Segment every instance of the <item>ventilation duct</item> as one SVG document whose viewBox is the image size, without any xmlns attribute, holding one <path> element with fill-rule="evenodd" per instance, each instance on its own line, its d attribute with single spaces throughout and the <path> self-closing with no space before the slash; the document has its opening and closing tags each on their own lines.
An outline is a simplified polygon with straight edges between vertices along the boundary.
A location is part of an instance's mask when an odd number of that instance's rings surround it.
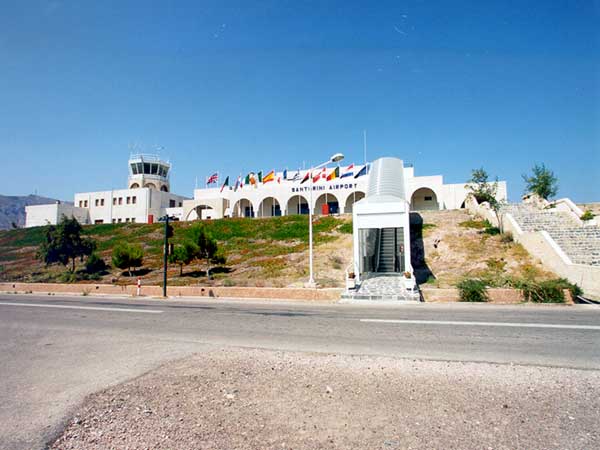
<svg viewBox="0 0 600 450">
<path fill-rule="evenodd" d="M 369 181 L 367 193 L 367 197 L 382 196 L 392 196 L 403 200 L 405 199 L 404 178 L 404 172 L 403 161 L 397 158 L 389 157 L 384 157 L 378 159 L 373 162 L 369 173 Z"/>
</svg>

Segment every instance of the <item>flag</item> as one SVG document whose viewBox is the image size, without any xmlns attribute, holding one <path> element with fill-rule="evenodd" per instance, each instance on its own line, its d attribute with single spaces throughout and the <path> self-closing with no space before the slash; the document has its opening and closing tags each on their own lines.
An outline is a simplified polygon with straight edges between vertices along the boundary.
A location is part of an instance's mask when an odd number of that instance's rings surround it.
<svg viewBox="0 0 600 450">
<path fill-rule="evenodd" d="M 255 186 L 256 184 L 256 179 L 255 174 L 251 172 L 247 177 L 248 179 L 248 183 Z"/>
<path fill-rule="evenodd" d="M 248 173 L 245 178 L 244 182 L 244 186 L 245 185 L 251 184 L 251 181 L 250 176 L 251 178 L 251 173 Z"/>
<path fill-rule="evenodd" d="M 283 179 L 286 180 L 287 180 L 287 169 L 284 169 L 283 174 Z"/>
<path fill-rule="evenodd" d="M 274 169 L 267 174 L 265 176 L 262 180 L 263 184 L 275 180 L 275 174 Z"/>
<path fill-rule="evenodd" d="M 218 173 L 215 173 L 206 178 L 206 184 L 218 183 Z"/>
<path fill-rule="evenodd" d="M 339 167 L 337 167 L 326 177 L 327 181 L 330 181 L 336 178 L 339 178 Z"/>
<path fill-rule="evenodd" d="M 296 181 L 300 180 L 300 171 L 299 169 L 291 180 L 292 181 Z"/>
<path fill-rule="evenodd" d="M 235 193 L 240 186 L 241 184 L 241 175 L 237 178 L 234 188 L 234 191 Z"/>
<path fill-rule="evenodd" d="M 361 169 L 354 177 L 355 179 L 359 177 L 367 174 L 368 172 L 368 170 L 367 165 L 364 165 Z"/>
<path fill-rule="evenodd" d="M 307 181 L 310 177 L 311 176 L 310 172 L 307 171 L 305 175 L 300 184 L 302 184 Z"/>
<path fill-rule="evenodd" d="M 353 168 L 354 170 L 354 164 L 350 164 L 345 170 L 345 172 L 339 177 L 342 178 L 349 177 L 354 175 Z"/>
<path fill-rule="evenodd" d="M 320 180 L 318 179 L 325 178 L 326 178 L 326 168 L 323 168 L 317 175 L 313 175 L 313 180 L 312 178 L 313 183 L 315 183 Z"/>
<path fill-rule="evenodd" d="M 227 176 L 224 183 L 223 184 L 220 190 L 221 193 L 225 187 L 228 186 L 229 186 L 229 176 Z"/>
<path fill-rule="evenodd" d="M 257 176 L 259 184 L 261 181 L 262 183 L 263 178 L 262 175 L 262 171 L 259 171 Z"/>
</svg>

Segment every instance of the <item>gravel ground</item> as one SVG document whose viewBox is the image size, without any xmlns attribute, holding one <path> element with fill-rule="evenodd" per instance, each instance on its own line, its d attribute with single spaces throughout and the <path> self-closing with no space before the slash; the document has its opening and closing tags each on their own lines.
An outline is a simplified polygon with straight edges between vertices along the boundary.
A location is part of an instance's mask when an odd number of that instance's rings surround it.
<svg viewBox="0 0 600 450">
<path fill-rule="evenodd" d="M 600 373 L 596 371 L 470 363 L 418 361 L 376 357 L 330 355 L 239 349 L 222 349 L 200 354 L 164 366 L 141 377 L 90 396 L 51 449 L 398 449 L 402 448 L 487 449 L 588 449 L 600 447 Z"/>
</svg>

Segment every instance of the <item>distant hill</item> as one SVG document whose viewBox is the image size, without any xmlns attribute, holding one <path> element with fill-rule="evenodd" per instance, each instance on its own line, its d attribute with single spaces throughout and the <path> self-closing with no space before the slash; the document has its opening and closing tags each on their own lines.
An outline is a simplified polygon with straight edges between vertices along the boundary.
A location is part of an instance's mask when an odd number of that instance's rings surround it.
<svg viewBox="0 0 600 450">
<path fill-rule="evenodd" d="M 48 198 L 35 195 L 21 196 L 8 196 L 0 195 L 0 229 L 9 229 L 13 228 L 13 223 L 22 228 L 25 224 L 25 206 L 32 205 L 55 203 L 57 199 Z"/>
</svg>

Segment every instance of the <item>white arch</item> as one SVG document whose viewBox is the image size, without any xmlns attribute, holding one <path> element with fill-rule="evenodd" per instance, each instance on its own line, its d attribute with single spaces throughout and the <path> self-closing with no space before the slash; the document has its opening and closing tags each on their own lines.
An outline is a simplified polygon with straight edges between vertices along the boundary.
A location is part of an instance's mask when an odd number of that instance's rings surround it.
<svg viewBox="0 0 600 450">
<path fill-rule="evenodd" d="M 309 202 L 307 198 L 303 195 L 299 194 L 295 194 L 288 199 L 286 207 L 286 215 L 309 214 L 308 207 Z"/>
<path fill-rule="evenodd" d="M 440 210 L 439 197 L 433 188 L 427 186 L 423 186 L 416 189 L 411 193 L 410 202 L 410 210 Z"/>
<path fill-rule="evenodd" d="M 210 205 L 200 204 L 191 209 L 188 213 L 185 219 L 186 221 L 199 220 L 204 218 L 208 218 L 211 214 L 214 215 L 214 210 Z"/>
<path fill-rule="evenodd" d="M 365 198 L 366 194 L 364 192 L 356 190 L 351 193 L 346 197 L 343 212 L 346 213 L 350 213 L 350 215 L 353 211 L 353 205 L 358 201 L 364 198 Z"/>
<path fill-rule="evenodd" d="M 231 217 L 255 217 L 256 210 L 253 203 L 250 199 L 246 198 L 241 198 L 235 202 L 231 211 Z"/>
<path fill-rule="evenodd" d="M 146 183 L 144 186 L 145 188 L 156 189 L 156 185 L 155 185 L 152 183 Z"/>
<path fill-rule="evenodd" d="M 137 183 L 132 183 L 130 187 L 130 189 L 135 189 L 140 188 L 140 185 Z"/>
<path fill-rule="evenodd" d="M 282 213 L 281 208 L 281 204 L 278 199 L 272 196 L 266 197 L 260 202 L 256 212 L 256 217 L 268 217 L 281 216 Z"/>
<path fill-rule="evenodd" d="M 313 212 L 313 214 L 318 215 L 322 215 L 323 207 L 325 204 L 329 204 L 329 214 L 337 214 L 340 212 L 338 199 L 336 195 L 331 193 L 326 192 L 320 195 L 315 201 Z"/>
</svg>

